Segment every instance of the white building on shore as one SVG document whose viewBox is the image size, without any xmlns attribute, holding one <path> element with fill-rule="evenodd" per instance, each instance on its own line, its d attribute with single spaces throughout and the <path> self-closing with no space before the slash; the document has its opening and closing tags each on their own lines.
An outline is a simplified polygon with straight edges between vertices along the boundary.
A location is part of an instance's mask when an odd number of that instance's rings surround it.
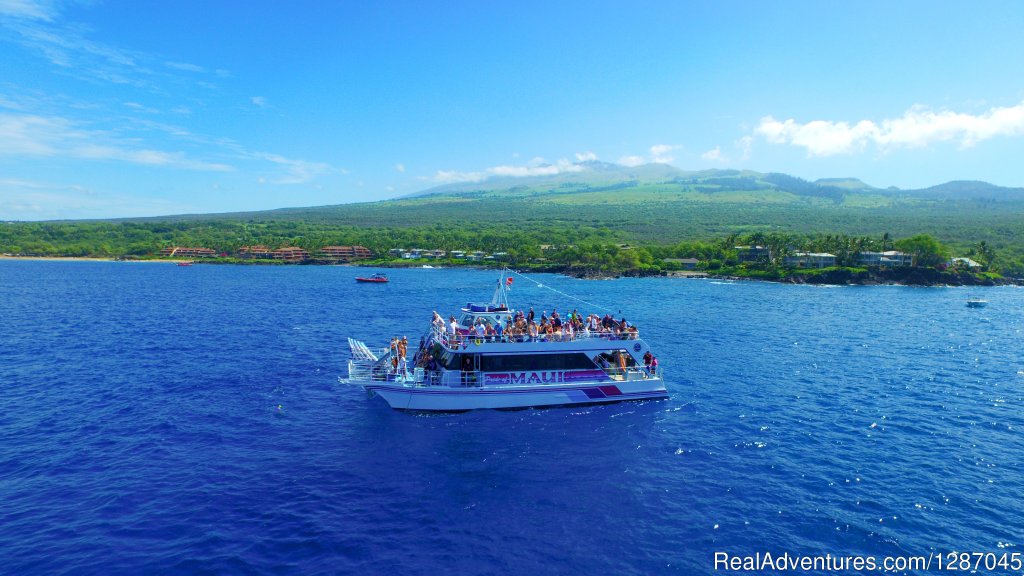
<svg viewBox="0 0 1024 576">
<path fill-rule="evenodd" d="M 822 268 L 836 266 L 836 255 L 825 253 L 797 252 L 784 257 L 784 265 L 789 267 L 804 268 Z"/>
<path fill-rule="evenodd" d="M 857 265 L 873 267 L 900 267 L 913 265 L 913 259 L 912 255 L 896 251 L 887 251 L 883 252 L 860 252 L 857 256 Z"/>
</svg>

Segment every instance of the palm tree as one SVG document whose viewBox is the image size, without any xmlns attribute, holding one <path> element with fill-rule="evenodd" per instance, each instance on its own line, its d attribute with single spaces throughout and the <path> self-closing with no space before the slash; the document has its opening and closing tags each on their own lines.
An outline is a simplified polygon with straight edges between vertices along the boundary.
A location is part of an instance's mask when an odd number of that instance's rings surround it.
<svg viewBox="0 0 1024 576">
<path fill-rule="evenodd" d="M 978 243 L 975 248 L 976 255 L 980 262 L 984 267 L 985 270 L 989 270 L 995 258 L 995 250 L 984 240 Z"/>
</svg>

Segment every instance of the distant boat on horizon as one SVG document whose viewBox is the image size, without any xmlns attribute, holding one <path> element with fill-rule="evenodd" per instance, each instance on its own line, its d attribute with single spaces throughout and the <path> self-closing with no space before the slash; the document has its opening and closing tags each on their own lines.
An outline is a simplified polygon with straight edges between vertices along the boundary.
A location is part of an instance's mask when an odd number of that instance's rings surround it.
<svg viewBox="0 0 1024 576">
<path fill-rule="evenodd" d="M 192 266 L 193 262 L 189 261 L 180 261 L 182 262 L 177 262 L 177 266 Z"/>
</svg>

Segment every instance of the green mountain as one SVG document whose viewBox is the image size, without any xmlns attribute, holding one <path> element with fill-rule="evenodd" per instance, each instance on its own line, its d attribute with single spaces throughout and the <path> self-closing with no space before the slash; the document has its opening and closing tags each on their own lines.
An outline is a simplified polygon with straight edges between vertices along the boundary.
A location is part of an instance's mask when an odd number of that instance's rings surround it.
<svg viewBox="0 0 1024 576">
<path fill-rule="evenodd" d="M 844 189 L 852 191 L 875 191 L 877 189 L 856 178 L 822 178 L 813 182 L 818 185 Z"/>
<path fill-rule="evenodd" d="M 788 201 L 823 199 L 839 205 L 848 203 L 853 206 L 881 205 L 922 200 L 975 200 L 1024 201 L 1024 188 L 1007 188 L 980 181 L 957 181 L 917 190 L 882 189 L 871 186 L 856 178 L 823 178 L 813 182 L 780 173 L 763 173 L 746 170 L 718 170 L 686 171 L 664 164 L 651 164 L 629 167 L 604 162 L 593 161 L 574 164 L 568 167 L 541 166 L 537 169 L 561 169 L 555 174 L 517 177 L 493 176 L 482 181 L 448 184 L 422 191 L 398 200 L 433 197 L 536 197 L 542 195 L 575 195 L 635 189 L 647 191 L 652 195 L 681 194 L 692 199 L 706 199 L 696 195 L 716 195 L 720 201 L 781 200 L 780 194 L 792 195 Z"/>
<path fill-rule="evenodd" d="M 220 214 L 186 215 L 120 220 L 124 222 L 301 222 L 325 227 L 342 226 L 391 230 L 424 227 L 471 230 L 494 227 L 535 234 L 544 244 L 558 241 L 556 230 L 593 229 L 618 241 L 667 242 L 757 231 L 782 231 L 802 234 L 829 233 L 906 236 L 922 233 L 934 234 L 949 241 L 978 241 L 1024 244 L 1024 189 L 999 187 L 985 182 L 954 182 L 919 190 L 879 189 L 854 178 L 829 178 L 812 182 L 785 174 L 738 170 L 686 171 L 660 163 L 633 167 L 594 161 L 565 166 L 534 168 L 551 173 L 520 177 L 494 176 L 481 181 L 446 184 L 409 196 L 386 201 Z"/>
<path fill-rule="evenodd" d="M 784 174 L 739 170 L 686 171 L 660 163 L 631 167 L 602 162 L 585 162 L 569 166 L 533 167 L 534 176 L 495 176 L 476 182 L 460 182 L 432 188 L 412 196 L 377 202 L 219 214 L 183 215 L 88 222 L 0 224 L 0 252 L 83 254 L 146 254 L 169 244 L 207 246 L 228 252 L 246 244 L 297 245 L 313 249 L 330 244 L 362 244 L 379 253 L 394 247 L 436 247 L 445 249 L 522 250 L 529 246 L 613 243 L 666 246 L 693 240 L 716 240 L 735 235 L 774 233 L 809 236 L 838 234 L 874 238 L 904 238 L 926 233 L 963 252 L 983 241 L 1024 270 L 1024 189 L 999 187 L 985 182 L 957 181 L 919 190 L 879 189 L 854 178 L 832 178 L 810 181 Z"/>
<path fill-rule="evenodd" d="M 954 200 L 981 200 L 1007 202 L 1011 202 L 1024 200 L 1024 188 L 1009 188 L 997 186 L 983 181 L 952 181 L 947 183 L 919 190 L 907 191 L 907 194 L 924 198 Z"/>
</svg>

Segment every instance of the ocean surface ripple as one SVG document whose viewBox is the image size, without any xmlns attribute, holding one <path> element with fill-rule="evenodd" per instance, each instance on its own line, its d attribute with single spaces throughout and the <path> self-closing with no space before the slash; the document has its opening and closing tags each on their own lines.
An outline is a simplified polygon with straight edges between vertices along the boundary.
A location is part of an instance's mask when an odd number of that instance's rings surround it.
<svg viewBox="0 0 1024 576">
<path fill-rule="evenodd" d="M 432 415 L 394 412 L 382 401 L 341 383 L 349 335 L 380 347 L 393 335 L 418 340 L 435 309 L 444 314 L 471 300 L 488 299 L 497 274 L 470 270 L 393 270 L 387 286 L 353 283 L 359 269 L 340 267 L 175 266 L 143 263 L 1 261 L 0 266 L 0 496 L 0 574 L 421 574 L 710 573 L 715 552 L 894 556 L 949 551 L 1024 552 L 1024 391 L 1024 292 L 1014 288 L 985 289 L 986 309 L 966 308 L 966 288 L 820 287 L 662 279 L 583 281 L 541 274 L 540 282 L 625 315 L 653 346 L 668 379 L 671 400 L 592 407 Z M 520 281 L 510 293 L 515 306 L 596 311 Z"/>
</svg>

